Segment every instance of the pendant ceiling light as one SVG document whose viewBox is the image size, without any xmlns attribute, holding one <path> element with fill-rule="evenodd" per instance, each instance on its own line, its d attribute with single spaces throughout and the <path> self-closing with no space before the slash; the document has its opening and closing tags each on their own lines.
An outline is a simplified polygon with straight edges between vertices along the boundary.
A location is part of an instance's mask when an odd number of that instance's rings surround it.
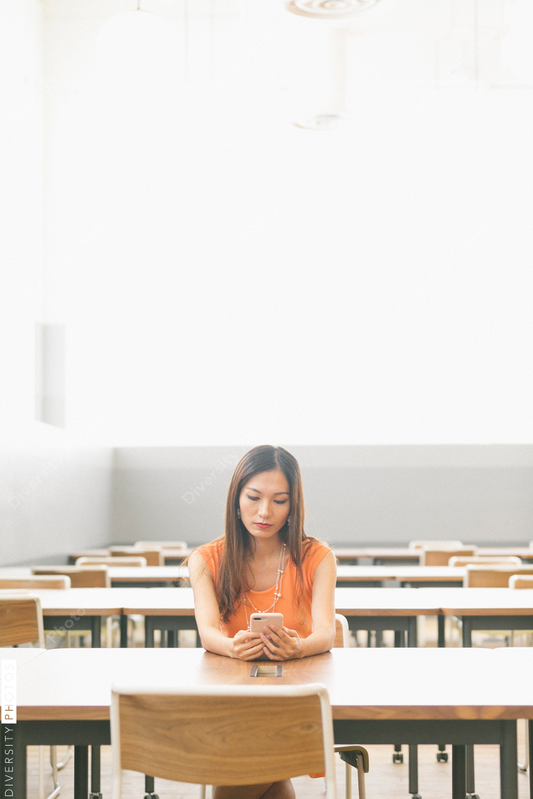
<svg viewBox="0 0 533 799">
<path fill-rule="evenodd" d="M 286 0 L 285 4 L 285 8 L 290 12 L 303 17 L 331 20 L 357 17 L 360 14 L 390 5 L 394 0 Z"/>
</svg>

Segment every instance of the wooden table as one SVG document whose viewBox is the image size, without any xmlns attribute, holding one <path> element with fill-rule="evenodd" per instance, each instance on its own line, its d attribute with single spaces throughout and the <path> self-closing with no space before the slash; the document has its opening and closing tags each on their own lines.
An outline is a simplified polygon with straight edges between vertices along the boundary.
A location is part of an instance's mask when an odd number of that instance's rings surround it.
<svg viewBox="0 0 533 799">
<path fill-rule="evenodd" d="M 356 562 L 362 559 L 371 559 L 375 565 L 384 565 L 388 562 L 401 562 L 417 565 L 419 562 L 421 550 L 413 549 L 406 547 L 340 547 L 332 546 L 334 553 L 340 562 Z M 521 546 L 503 546 L 499 547 L 477 547 L 477 555 L 481 557 L 493 557 L 498 556 L 502 557 L 515 556 L 528 561 L 533 560 L 533 547 Z"/>
<path fill-rule="evenodd" d="M 396 645 L 403 645 L 401 634 L 407 632 L 407 646 L 417 646 L 417 631 L 416 622 L 418 616 L 438 615 L 440 611 L 437 591 L 427 594 L 425 590 L 385 588 L 378 591 L 372 588 L 337 588 L 335 592 L 336 611 L 347 617 L 350 629 L 379 631 L 395 630 Z M 125 603 L 122 610 L 125 617 L 129 615 L 143 615 L 145 619 L 145 646 L 154 646 L 154 629 L 164 630 L 174 633 L 181 629 L 196 629 L 192 588 L 183 588 L 178 591 L 171 589 L 111 589 L 112 593 L 119 591 Z M 169 637 L 169 646 L 175 645 L 175 637 Z"/>
<path fill-rule="evenodd" d="M 258 678 L 261 684 L 320 682 L 327 686 L 332 704 L 336 741 L 385 744 L 400 740 L 413 744 L 446 742 L 453 746 L 452 799 L 465 799 L 465 744 L 500 744 L 501 799 L 517 799 L 517 772 L 516 719 L 529 718 L 533 742 L 533 688 L 529 679 L 509 679 L 509 661 L 489 649 L 404 649 L 339 649 L 323 655 L 285 663 L 281 678 Z M 18 721 L 15 731 L 15 799 L 26 797 L 25 746 L 32 744 L 76 744 L 75 799 L 86 799 L 88 778 L 87 760 L 88 746 L 110 743 L 109 716 L 111 684 L 130 684 L 165 687 L 205 684 L 257 684 L 258 679 L 250 677 L 250 663 L 209 654 L 199 649 L 73 649 L 48 651 L 21 665 L 18 671 Z M 528 660 L 522 655 L 524 677 L 533 671 L 533 652 Z M 12 650 L 0 650 L 0 656 L 8 657 Z M 394 672 L 396 680 L 383 679 Z"/>
<path fill-rule="evenodd" d="M 441 608 L 442 620 L 447 616 L 455 616 L 462 619 L 462 632 L 463 646 L 468 647 L 472 646 L 472 630 L 506 629 L 513 630 L 533 630 L 533 589 L 483 588 L 461 588 L 463 589 L 442 590 L 439 595 L 439 601 Z"/>
<path fill-rule="evenodd" d="M 338 565 L 337 570 L 337 585 L 363 584 L 373 583 L 378 586 L 385 582 L 392 581 L 399 582 L 402 586 L 408 584 L 412 586 L 462 586 L 466 570 L 460 567 L 456 568 L 450 567 L 425 567 L 417 565 L 411 566 L 366 566 Z"/>
<path fill-rule="evenodd" d="M 43 613 L 43 626 L 46 631 L 56 631 L 61 633 L 73 630 L 91 630 L 91 647 L 101 647 L 101 620 L 108 616 L 117 615 L 121 616 L 122 610 L 121 596 L 117 593 L 116 589 L 106 588 L 71 588 L 66 590 L 32 589 L 31 593 L 39 597 Z"/>
<path fill-rule="evenodd" d="M 171 565 L 178 564 L 193 551 L 193 548 L 180 549 L 172 547 L 162 547 L 161 550 L 165 565 Z M 80 550 L 69 555 L 68 560 L 69 564 L 74 564 L 77 559 L 81 557 L 107 557 L 111 556 L 109 549 L 103 548 L 93 548 Z M 147 545 L 147 549 L 150 547 Z"/>
</svg>

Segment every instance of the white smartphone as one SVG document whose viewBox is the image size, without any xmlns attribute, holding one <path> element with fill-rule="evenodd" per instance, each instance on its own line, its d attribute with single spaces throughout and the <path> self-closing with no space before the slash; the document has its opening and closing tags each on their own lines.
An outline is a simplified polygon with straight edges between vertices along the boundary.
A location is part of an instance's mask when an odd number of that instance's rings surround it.
<svg viewBox="0 0 533 799">
<path fill-rule="evenodd" d="M 275 612 L 267 613 L 256 612 L 252 614 L 250 618 L 250 632 L 262 632 L 264 627 L 273 624 L 279 627 L 283 627 L 283 614 Z"/>
</svg>

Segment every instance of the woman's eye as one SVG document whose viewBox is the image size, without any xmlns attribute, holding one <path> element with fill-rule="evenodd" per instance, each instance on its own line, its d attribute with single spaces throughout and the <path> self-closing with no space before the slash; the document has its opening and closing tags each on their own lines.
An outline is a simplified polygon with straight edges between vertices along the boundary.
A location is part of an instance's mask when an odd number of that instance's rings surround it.
<svg viewBox="0 0 533 799">
<path fill-rule="evenodd" d="M 253 496 L 249 496 L 248 494 L 247 498 L 250 500 L 254 501 L 258 501 L 259 499 L 259 497 Z"/>
<path fill-rule="evenodd" d="M 274 500 L 275 503 L 278 504 L 282 505 L 286 504 L 288 500 Z"/>
</svg>

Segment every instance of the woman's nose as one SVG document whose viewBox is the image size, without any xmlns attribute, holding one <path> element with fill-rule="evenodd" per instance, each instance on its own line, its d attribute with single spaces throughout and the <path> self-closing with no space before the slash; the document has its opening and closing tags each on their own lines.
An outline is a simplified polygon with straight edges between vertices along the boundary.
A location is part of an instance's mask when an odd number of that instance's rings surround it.
<svg viewBox="0 0 533 799">
<path fill-rule="evenodd" d="M 267 518 L 270 514 L 270 507 L 269 505 L 266 501 L 261 503 L 259 510 L 259 515 L 263 518 Z"/>
</svg>

